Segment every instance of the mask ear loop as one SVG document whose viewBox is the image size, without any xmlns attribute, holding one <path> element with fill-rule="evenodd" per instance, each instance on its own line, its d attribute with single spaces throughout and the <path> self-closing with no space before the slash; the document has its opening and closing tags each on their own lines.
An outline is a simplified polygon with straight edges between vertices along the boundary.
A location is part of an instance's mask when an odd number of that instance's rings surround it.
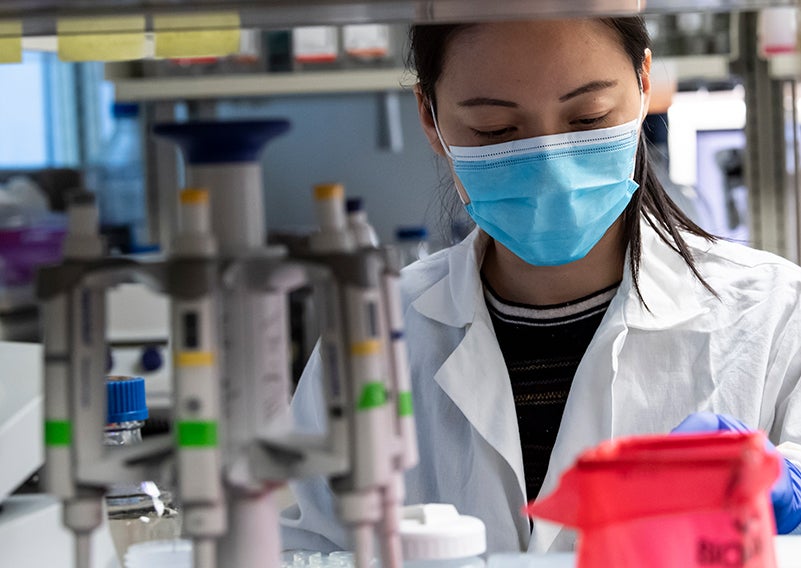
<svg viewBox="0 0 801 568">
<path fill-rule="evenodd" d="M 640 122 L 644 121 L 645 117 L 644 113 L 645 109 L 644 98 L 644 90 L 642 78 L 642 75 L 640 71 L 637 72 L 638 85 L 640 93 L 641 100 L 639 118 L 640 116 Z"/>
<path fill-rule="evenodd" d="M 637 131 L 637 142 L 639 147 L 642 136 L 642 130 L 644 121 L 646 117 L 644 113 L 646 113 L 644 91 L 641 72 L 637 71 L 637 75 L 641 101 L 640 103 L 639 120 Z M 630 178 L 633 180 L 636 173 L 636 153 L 635 155 L 635 161 Z"/>
<path fill-rule="evenodd" d="M 434 126 L 440 143 L 445 153 L 451 160 L 450 167 L 456 180 L 461 184 L 462 183 L 458 180 L 458 176 L 453 169 L 453 163 L 454 157 L 450 150 L 448 145 L 445 142 L 439 129 L 435 111 L 433 105 L 429 100 L 428 108 L 431 113 Z M 457 187 L 457 194 L 462 204 L 466 206 L 468 204 Z M 461 191 L 466 191 L 463 187 Z"/>
<path fill-rule="evenodd" d="M 432 116 L 432 120 L 440 143 L 446 155 L 453 161 L 454 157 L 450 150 L 448 145 L 445 142 L 438 126 L 438 122 L 434 108 L 434 106 L 429 100 L 428 104 L 428 108 Z"/>
</svg>

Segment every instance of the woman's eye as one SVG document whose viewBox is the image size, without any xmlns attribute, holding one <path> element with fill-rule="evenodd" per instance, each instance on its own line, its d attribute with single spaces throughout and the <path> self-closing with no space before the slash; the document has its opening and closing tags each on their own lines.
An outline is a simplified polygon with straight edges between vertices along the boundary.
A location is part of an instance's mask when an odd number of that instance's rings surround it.
<svg viewBox="0 0 801 568">
<path fill-rule="evenodd" d="M 488 131 L 484 131 L 476 129 L 472 129 L 474 135 L 478 137 L 482 137 L 488 139 L 492 139 L 501 138 L 506 136 L 513 132 L 516 129 L 512 127 L 505 127 L 505 128 L 494 130 Z"/>
<path fill-rule="evenodd" d="M 573 123 L 582 126 L 597 126 L 603 124 L 610 115 L 606 114 L 599 117 L 583 118 L 574 120 Z"/>
</svg>

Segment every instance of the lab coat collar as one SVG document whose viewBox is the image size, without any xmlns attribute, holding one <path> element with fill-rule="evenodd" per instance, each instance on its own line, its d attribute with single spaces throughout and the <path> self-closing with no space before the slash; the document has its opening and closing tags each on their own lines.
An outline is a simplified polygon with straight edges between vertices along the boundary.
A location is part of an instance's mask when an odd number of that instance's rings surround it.
<svg viewBox="0 0 801 568">
<path fill-rule="evenodd" d="M 638 275 L 639 288 L 647 307 L 643 305 L 636 292 L 630 270 L 630 258 L 627 253 L 623 277 L 618 293 L 626 298 L 624 305 L 624 321 L 628 327 L 646 330 L 669 329 L 690 320 L 708 311 L 704 303 L 714 298 L 700 283 L 680 255 L 663 241 L 647 221 L 643 219 L 641 226 L 642 258 Z M 432 286 L 413 302 L 413 307 L 422 315 L 451 327 L 463 327 L 473 322 L 477 305 L 483 304 L 483 291 L 480 276 L 480 269 L 489 239 L 488 235 L 477 229 L 449 251 L 447 275 Z M 712 245 L 698 237 L 686 236 L 692 250 L 704 253 Z"/>
<path fill-rule="evenodd" d="M 461 243 L 452 248 L 449 254 L 448 274 L 419 297 L 412 305 L 421 314 L 446 325 L 466 329 L 464 337 L 435 374 L 434 379 L 481 436 L 494 448 L 515 474 L 518 491 L 506 494 L 510 510 L 517 511 L 526 497 L 521 448 L 511 383 L 484 298 L 479 270 L 489 238 L 485 233 L 476 230 Z M 530 539 L 530 526 L 524 516 L 517 514 L 515 520 L 520 549 L 525 549 Z"/>
<path fill-rule="evenodd" d="M 443 324 L 453 327 L 461 328 L 473 322 L 477 306 L 483 304 L 483 291 L 480 275 L 480 270 L 490 236 L 476 228 L 461 242 L 450 249 L 448 253 L 448 274 L 429 288 L 411 304 L 422 315 Z"/>
</svg>

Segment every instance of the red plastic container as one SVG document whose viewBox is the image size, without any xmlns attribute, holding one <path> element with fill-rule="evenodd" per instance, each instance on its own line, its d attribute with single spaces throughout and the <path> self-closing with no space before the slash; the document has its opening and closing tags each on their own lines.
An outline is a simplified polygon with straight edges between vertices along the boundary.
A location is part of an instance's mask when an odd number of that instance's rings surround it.
<svg viewBox="0 0 801 568">
<path fill-rule="evenodd" d="M 565 473 L 554 493 L 526 506 L 526 513 L 579 529 L 577 564 L 579 568 L 696 568 L 776 568 L 773 543 L 775 523 L 768 491 L 780 472 L 778 455 L 767 450 L 763 433 L 720 433 L 638 437 L 608 441 L 581 455 L 574 466 Z"/>
</svg>

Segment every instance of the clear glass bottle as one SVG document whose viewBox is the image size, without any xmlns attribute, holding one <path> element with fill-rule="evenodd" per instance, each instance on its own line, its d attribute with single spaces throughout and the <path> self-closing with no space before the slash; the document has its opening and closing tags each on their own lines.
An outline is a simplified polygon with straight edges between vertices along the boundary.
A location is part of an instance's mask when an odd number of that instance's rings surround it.
<svg viewBox="0 0 801 568">
<path fill-rule="evenodd" d="M 106 497 L 109 525 L 116 550 L 121 563 L 129 546 L 135 543 L 152 540 L 170 540 L 180 537 L 181 519 L 174 505 L 171 493 L 160 489 L 152 480 L 136 483 L 122 483 L 112 485 L 107 492 Z M 142 377 L 110 376 L 106 381 L 108 408 L 107 424 L 104 434 L 104 444 L 108 446 L 125 446 L 141 443 L 143 426 L 148 414 L 145 397 L 145 383 Z"/>
</svg>

